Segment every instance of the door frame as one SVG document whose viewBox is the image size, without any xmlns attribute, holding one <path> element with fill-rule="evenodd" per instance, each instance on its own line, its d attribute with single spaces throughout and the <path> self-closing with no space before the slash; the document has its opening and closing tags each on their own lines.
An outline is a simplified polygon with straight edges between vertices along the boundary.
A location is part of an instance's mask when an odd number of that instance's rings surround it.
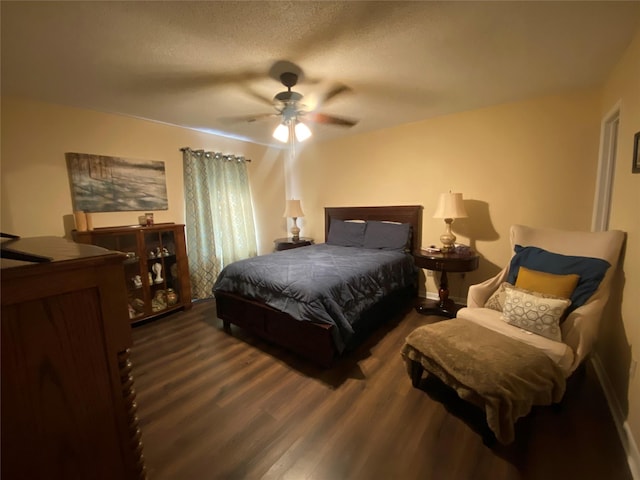
<svg viewBox="0 0 640 480">
<path fill-rule="evenodd" d="M 600 140 L 600 148 L 596 182 L 594 203 L 591 228 L 592 231 L 604 231 L 608 230 L 611 205 L 612 192 L 616 161 L 619 123 L 620 119 L 621 103 L 619 99 L 612 108 L 604 117 L 601 123 Z"/>
</svg>

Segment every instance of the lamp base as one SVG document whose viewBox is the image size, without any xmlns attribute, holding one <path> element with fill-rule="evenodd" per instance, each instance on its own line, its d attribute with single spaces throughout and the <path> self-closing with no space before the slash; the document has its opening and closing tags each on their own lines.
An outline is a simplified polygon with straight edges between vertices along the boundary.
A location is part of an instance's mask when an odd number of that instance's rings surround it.
<svg viewBox="0 0 640 480">
<path fill-rule="evenodd" d="M 293 220 L 293 225 L 291 229 L 292 239 L 294 241 L 299 241 L 300 228 L 297 225 L 297 218 L 292 216 Z"/>
<path fill-rule="evenodd" d="M 443 244 L 440 249 L 441 252 L 444 253 L 449 253 L 454 251 L 455 250 L 455 246 L 453 245 L 447 245 Z"/>
<path fill-rule="evenodd" d="M 441 251 L 444 252 L 452 252 L 455 248 L 455 243 L 456 237 L 451 230 L 451 224 L 453 221 L 453 219 L 447 218 L 445 220 L 446 225 L 446 229 L 444 233 L 440 236 L 440 240 L 442 244 Z"/>
</svg>

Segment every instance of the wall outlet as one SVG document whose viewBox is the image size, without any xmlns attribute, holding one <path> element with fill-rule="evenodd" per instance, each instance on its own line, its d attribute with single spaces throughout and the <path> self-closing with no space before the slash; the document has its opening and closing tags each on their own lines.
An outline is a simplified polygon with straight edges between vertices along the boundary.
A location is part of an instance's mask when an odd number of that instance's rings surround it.
<svg viewBox="0 0 640 480">
<path fill-rule="evenodd" d="M 637 366 L 637 360 L 633 358 L 631 360 L 629 371 L 629 378 L 632 379 L 634 378 L 636 372 Z"/>
</svg>

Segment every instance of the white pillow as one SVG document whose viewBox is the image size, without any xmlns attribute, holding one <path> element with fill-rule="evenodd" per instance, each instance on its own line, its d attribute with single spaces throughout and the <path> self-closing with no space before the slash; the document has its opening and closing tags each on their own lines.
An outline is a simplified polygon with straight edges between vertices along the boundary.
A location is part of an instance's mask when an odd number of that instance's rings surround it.
<svg viewBox="0 0 640 480">
<path fill-rule="evenodd" d="M 560 319 L 571 302 L 571 300 L 552 297 L 542 297 L 505 285 L 505 299 L 502 317 L 507 323 L 555 341 L 561 341 Z"/>
<path fill-rule="evenodd" d="M 537 292 L 515 286 L 507 282 L 502 282 L 498 289 L 490 296 L 484 304 L 484 308 L 489 308 L 501 312 L 503 311 L 506 294 L 506 289 L 507 287 L 533 295 L 544 298 L 562 298 L 555 295 Z"/>
</svg>

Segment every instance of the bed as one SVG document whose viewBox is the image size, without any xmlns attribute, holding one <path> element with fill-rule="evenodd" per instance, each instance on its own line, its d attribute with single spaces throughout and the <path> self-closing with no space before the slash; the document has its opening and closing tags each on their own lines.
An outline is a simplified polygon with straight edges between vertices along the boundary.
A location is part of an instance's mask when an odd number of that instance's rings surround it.
<svg viewBox="0 0 640 480">
<path fill-rule="evenodd" d="M 330 367 L 334 359 L 355 346 L 380 323 L 413 304 L 417 293 L 417 270 L 410 252 L 420 247 L 422 227 L 422 206 L 374 206 L 370 207 L 325 207 L 325 243 L 272 253 L 239 261 L 225 267 L 219 276 L 214 287 L 217 315 L 228 332 L 232 324 L 296 353 L 322 367 Z M 411 231 L 403 250 L 387 248 L 387 241 L 377 244 L 372 232 L 383 233 L 390 231 L 389 239 L 402 227 Z M 358 224 L 369 232 L 367 248 L 349 242 L 353 237 L 338 235 L 341 229 L 359 230 Z M 364 267 L 370 269 L 364 273 L 358 269 Z"/>
</svg>

